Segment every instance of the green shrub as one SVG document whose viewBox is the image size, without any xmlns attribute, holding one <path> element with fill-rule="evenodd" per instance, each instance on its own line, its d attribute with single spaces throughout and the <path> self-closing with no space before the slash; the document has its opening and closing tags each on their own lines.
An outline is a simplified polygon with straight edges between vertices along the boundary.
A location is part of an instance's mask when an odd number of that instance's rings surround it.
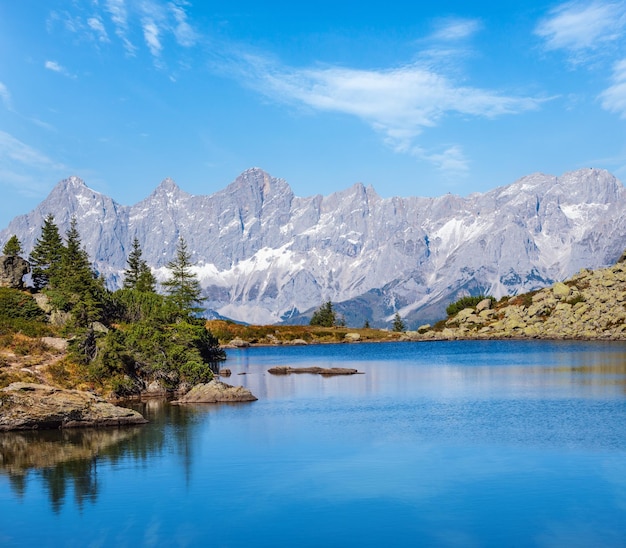
<svg viewBox="0 0 626 548">
<path fill-rule="evenodd" d="M 0 288 L 0 320 L 15 319 L 19 319 L 35 321 L 44 321 L 46 318 L 44 311 L 39 307 L 34 299 L 29 293 L 15 289 L 7 288 Z"/>
<path fill-rule="evenodd" d="M 469 296 L 463 297 L 451 304 L 446 308 L 446 312 L 449 317 L 454 315 L 466 308 L 475 308 L 478 303 L 487 298 L 489 298 L 492 302 L 492 304 L 495 304 L 496 300 L 493 296 L 477 295 L 479 296 Z"/>
</svg>

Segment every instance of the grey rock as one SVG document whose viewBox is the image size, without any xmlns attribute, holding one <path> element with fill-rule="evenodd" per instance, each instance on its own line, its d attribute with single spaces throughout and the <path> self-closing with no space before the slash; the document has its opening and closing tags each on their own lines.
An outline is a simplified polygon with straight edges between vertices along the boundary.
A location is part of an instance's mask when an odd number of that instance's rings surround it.
<svg viewBox="0 0 626 548">
<path fill-rule="evenodd" d="M 188 393 L 178 400 L 171 402 L 174 404 L 202 403 L 235 402 L 247 402 L 256 401 L 257 399 L 248 389 L 241 386 L 235 387 L 217 380 L 213 380 L 208 383 L 199 384 L 194 386 Z"/>
<path fill-rule="evenodd" d="M 144 417 L 136 411 L 116 406 L 90 393 L 77 390 L 66 390 L 39 384 L 15 382 L 0 391 L 0 431 L 38 429 L 89 427 L 100 426 L 118 426 L 147 423 Z"/>
<path fill-rule="evenodd" d="M 9 255 L 2 255 L 0 258 L 0 287 L 7 287 L 17 289 L 22 289 L 24 286 L 24 282 L 23 277 L 30 272 L 30 266 L 29 262 L 19 256 Z"/>
</svg>

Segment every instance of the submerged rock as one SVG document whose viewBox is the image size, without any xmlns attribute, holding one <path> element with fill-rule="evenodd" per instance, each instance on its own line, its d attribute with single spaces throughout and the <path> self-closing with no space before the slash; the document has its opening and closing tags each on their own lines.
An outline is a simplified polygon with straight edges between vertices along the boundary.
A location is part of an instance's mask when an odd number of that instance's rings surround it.
<svg viewBox="0 0 626 548">
<path fill-rule="evenodd" d="M 275 375 L 282 375 L 302 373 L 318 374 L 325 376 L 345 375 L 362 374 L 356 369 L 332 367 L 334 368 L 310 367 L 295 368 L 287 366 L 278 366 L 269 369 L 268 372 Z"/>
<path fill-rule="evenodd" d="M 0 391 L 0 431 L 19 430 L 111 426 L 117 426 L 147 423 L 146 419 L 139 413 L 133 410 L 116 406 L 91 393 L 77 390 L 66 390 L 40 384 L 15 382 Z"/>
<path fill-rule="evenodd" d="M 241 386 L 235 387 L 217 380 L 213 380 L 208 383 L 199 384 L 195 386 L 184 396 L 178 400 L 170 402 L 174 404 L 200 403 L 237 402 L 245 402 L 256 401 L 257 399 L 248 389 Z"/>
</svg>

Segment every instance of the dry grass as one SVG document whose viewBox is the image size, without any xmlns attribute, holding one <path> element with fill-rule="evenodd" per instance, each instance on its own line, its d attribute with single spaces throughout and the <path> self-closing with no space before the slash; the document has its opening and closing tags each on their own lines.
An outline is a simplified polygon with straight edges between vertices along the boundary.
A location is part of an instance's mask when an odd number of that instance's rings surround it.
<svg viewBox="0 0 626 548">
<path fill-rule="evenodd" d="M 221 344 L 227 344 L 234 339 L 240 339 L 255 344 L 271 344 L 277 341 L 284 343 L 299 339 L 312 343 L 321 343 L 344 342 L 346 333 L 358 333 L 362 341 L 381 341 L 398 340 L 403 334 L 383 330 L 367 328 L 329 327 L 307 326 L 303 325 L 287 326 L 266 325 L 262 326 L 245 325 L 223 320 L 209 320 L 206 325 L 213 335 L 217 337 Z"/>
</svg>

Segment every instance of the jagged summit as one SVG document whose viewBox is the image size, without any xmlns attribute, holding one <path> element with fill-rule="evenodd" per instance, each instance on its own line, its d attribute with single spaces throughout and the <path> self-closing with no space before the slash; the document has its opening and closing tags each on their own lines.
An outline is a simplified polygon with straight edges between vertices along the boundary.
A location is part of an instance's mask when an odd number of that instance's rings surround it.
<svg viewBox="0 0 626 548">
<path fill-rule="evenodd" d="M 329 298 L 350 325 L 385 325 L 398 311 L 409 326 L 441 318 L 448 303 L 465 294 L 516 294 L 543 287 L 573 274 L 581 268 L 598 268 L 614 263 L 626 246 L 626 193 L 621 182 L 604 170 L 586 168 L 557 176 L 535 173 L 506 186 L 464 197 L 450 194 L 434 198 L 404 197 L 380 198 L 371 186 L 357 184 L 327 196 L 295 197 L 287 181 L 273 177 L 259 168 L 251 168 L 215 194 L 198 196 L 185 193 L 170 179 L 164 179 L 149 197 L 132 206 L 124 206 L 90 189 L 78 177 L 63 180 L 33 212 L 16 218 L 0 235 L 0 240 L 16 233 L 27 253 L 33 246 L 46 214 L 52 213 L 62 233 L 67 230 L 71 216 L 76 216 L 83 242 L 98 271 L 105 275 L 112 287 L 118 287 L 132 239 L 136 236 L 141 242 L 144 258 L 162 279 L 166 274 L 164 265 L 174 257 L 179 235 L 186 239 L 203 286 L 206 306 L 227 317 L 253 323 L 275 323 L 286 317 L 292 321 L 307 321 L 312 311 Z"/>
</svg>

